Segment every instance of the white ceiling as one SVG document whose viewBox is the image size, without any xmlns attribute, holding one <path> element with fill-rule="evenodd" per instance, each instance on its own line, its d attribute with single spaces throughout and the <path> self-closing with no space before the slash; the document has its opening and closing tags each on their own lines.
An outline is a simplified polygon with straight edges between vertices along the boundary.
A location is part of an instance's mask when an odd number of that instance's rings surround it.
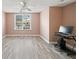
<svg viewBox="0 0 79 59">
<path fill-rule="evenodd" d="M 30 2 L 28 4 L 29 8 L 33 11 L 30 11 L 31 12 L 39 12 L 43 10 L 45 8 L 51 6 L 64 6 L 71 3 L 75 2 L 77 0 L 27 0 Z M 14 13 L 15 12 L 19 12 L 22 6 L 21 7 L 20 2 L 23 0 L 3 0 L 3 9 L 2 7 L 4 13 L 5 12 L 10 12 Z M 25 12 L 29 12 L 29 11 L 25 10 L 27 11 Z M 26 0 L 25 0 L 26 2 L 28 1 Z"/>
</svg>

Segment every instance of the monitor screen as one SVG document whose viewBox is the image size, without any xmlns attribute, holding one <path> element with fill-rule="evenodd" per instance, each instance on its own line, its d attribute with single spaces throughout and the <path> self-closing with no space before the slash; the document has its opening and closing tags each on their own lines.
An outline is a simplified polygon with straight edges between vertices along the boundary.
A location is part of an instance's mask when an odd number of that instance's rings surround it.
<svg viewBox="0 0 79 59">
<path fill-rule="evenodd" d="M 59 31 L 59 32 L 66 33 L 72 33 L 73 27 L 74 26 L 60 26 Z"/>
</svg>

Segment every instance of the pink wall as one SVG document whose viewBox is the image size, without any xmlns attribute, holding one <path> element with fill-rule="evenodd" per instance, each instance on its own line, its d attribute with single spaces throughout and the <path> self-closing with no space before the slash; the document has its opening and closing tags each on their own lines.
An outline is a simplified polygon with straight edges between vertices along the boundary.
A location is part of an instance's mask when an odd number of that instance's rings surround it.
<svg viewBox="0 0 79 59">
<path fill-rule="evenodd" d="M 50 12 L 49 10 L 50 14 L 49 18 L 50 17 L 49 21 L 50 23 L 49 22 L 50 26 L 50 32 L 49 30 L 50 38 L 50 42 L 55 41 L 57 41 L 55 36 L 55 32 L 58 32 L 60 26 L 62 22 L 62 8 L 60 7 L 50 7 Z"/>
<path fill-rule="evenodd" d="M 41 15 L 40 24 L 40 33 L 42 37 L 44 37 L 47 42 L 57 41 L 54 39 L 54 33 L 58 31 L 60 25 L 62 20 L 62 8 L 58 7 L 48 7 L 50 8 L 46 8 L 41 12 L 40 17 Z"/>
<path fill-rule="evenodd" d="M 40 32 L 41 36 L 45 38 L 46 41 L 49 41 L 49 8 L 45 8 L 40 14 Z"/>
<path fill-rule="evenodd" d="M 73 3 L 66 6 L 62 7 L 50 7 L 50 21 L 49 19 L 50 23 L 49 22 L 50 26 L 50 32 L 49 30 L 50 34 L 49 37 L 50 35 L 50 42 L 53 41 L 57 41 L 55 38 L 55 37 L 54 33 L 57 32 L 58 32 L 60 25 L 69 26 L 74 26 L 74 32 L 76 32 L 76 3 Z M 67 41 L 72 45 L 74 41 Z M 72 42 L 71 44 L 70 42 L 71 42 Z"/>
<path fill-rule="evenodd" d="M 69 26 L 74 26 L 74 32 L 76 32 L 76 3 L 73 3 L 64 7 L 63 8 L 63 19 L 62 24 L 65 25 L 69 25 L 67 26 L 71 25 Z M 75 40 L 67 40 L 67 43 L 71 45 L 73 45 L 74 41 Z M 70 42 L 71 42 L 71 43 L 70 44 Z"/>
<path fill-rule="evenodd" d="M 6 16 L 4 12 L 2 12 L 2 36 L 5 36 L 6 32 Z"/>
<path fill-rule="evenodd" d="M 58 32 L 60 25 L 66 25 L 70 26 L 68 25 L 74 26 L 75 29 L 76 27 L 76 7 L 75 3 L 72 3 L 72 4 L 62 7 L 51 7 L 44 9 L 41 13 L 40 26 L 41 31 L 40 32 L 43 37 L 45 37 L 45 40 L 48 40 L 50 42 L 56 42 L 57 40 L 54 34 L 56 33 L 54 32 Z M 70 42 L 70 41 L 69 40 L 69 42 Z M 72 44 L 73 44 L 73 43 L 72 42 Z"/>
<path fill-rule="evenodd" d="M 39 35 L 40 33 L 40 13 L 32 13 L 32 22 L 31 20 L 32 24 L 32 30 L 14 30 L 14 14 L 12 13 L 6 13 L 6 33 L 11 35 L 15 35 L 20 34 L 21 36 L 21 34 L 25 35 L 23 34 L 28 35 L 28 34 L 31 35 L 33 34 L 34 35 Z"/>
<path fill-rule="evenodd" d="M 50 20 L 49 18 L 50 24 L 49 22 L 50 26 L 50 31 L 49 32 L 50 36 L 49 34 L 50 38 L 50 40 L 49 38 L 50 42 L 54 42 L 57 41 L 55 38 L 54 32 L 55 33 L 56 31 L 57 33 L 60 25 L 69 26 L 74 26 L 74 32 L 76 32 L 76 3 L 73 3 L 66 6 L 62 7 L 54 7 L 50 8 Z M 73 46 L 74 41 L 72 40 L 66 40 L 68 44 L 72 45 Z M 71 43 L 70 44 L 70 42 L 71 42 Z"/>
<path fill-rule="evenodd" d="M 76 3 L 73 3 L 64 7 L 63 8 L 63 19 L 62 24 L 65 25 L 69 25 L 74 26 L 74 31 L 76 31 Z"/>
</svg>

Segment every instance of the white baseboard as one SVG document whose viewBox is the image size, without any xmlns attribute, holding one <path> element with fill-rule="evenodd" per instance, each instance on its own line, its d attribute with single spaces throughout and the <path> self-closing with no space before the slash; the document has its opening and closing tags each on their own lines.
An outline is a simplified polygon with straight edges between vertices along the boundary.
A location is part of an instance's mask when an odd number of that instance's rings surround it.
<svg viewBox="0 0 79 59">
<path fill-rule="evenodd" d="M 33 35 L 28 34 L 30 35 L 26 35 L 22 34 L 24 35 L 20 34 L 15 35 L 13 34 L 8 34 L 5 36 L 41 36 L 39 34 L 37 35 L 31 34 Z"/>
<path fill-rule="evenodd" d="M 49 44 L 57 44 L 57 42 L 49 42 Z"/>
<path fill-rule="evenodd" d="M 42 36 L 40 36 L 46 43 L 51 44 L 56 44 L 58 42 L 51 42 L 47 41 L 50 40 Z"/>
<path fill-rule="evenodd" d="M 40 35 L 40 36 L 45 42 L 49 44 L 49 43 L 48 39 Z"/>
<path fill-rule="evenodd" d="M 8 35 L 4 34 L 6 35 L 2 36 L 2 40 L 3 39 Z"/>
</svg>

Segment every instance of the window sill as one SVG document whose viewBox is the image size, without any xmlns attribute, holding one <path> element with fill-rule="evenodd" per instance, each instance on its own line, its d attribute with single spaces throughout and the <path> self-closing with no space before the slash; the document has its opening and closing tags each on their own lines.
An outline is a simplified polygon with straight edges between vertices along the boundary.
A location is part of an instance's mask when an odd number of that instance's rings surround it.
<svg viewBox="0 0 79 59">
<path fill-rule="evenodd" d="M 15 29 L 13 30 L 19 31 L 23 31 L 28 30 L 28 31 L 33 29 Z"/>
</svg>

